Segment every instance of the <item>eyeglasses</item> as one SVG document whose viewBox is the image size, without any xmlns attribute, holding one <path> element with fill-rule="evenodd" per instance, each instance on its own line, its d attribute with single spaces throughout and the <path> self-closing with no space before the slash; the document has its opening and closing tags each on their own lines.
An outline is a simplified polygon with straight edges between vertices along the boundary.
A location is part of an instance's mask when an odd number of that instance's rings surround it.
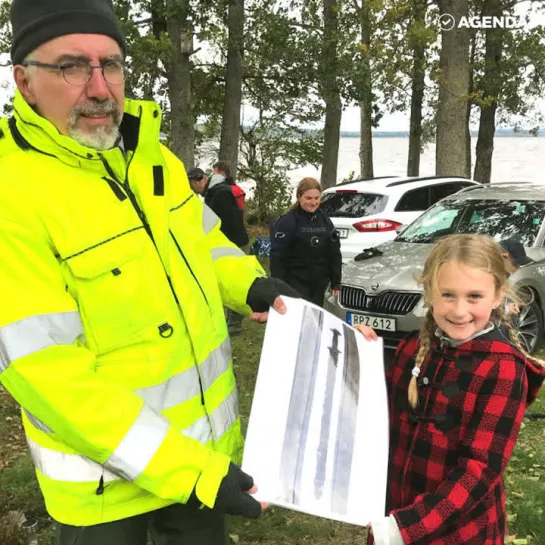
<svg viewBox="0 0 545 545">
<path fill-rule="evenodd" d="M 122 85 L 125 79 L 125 64 L 119 60 L 109 60 L 99 65 L 92 65 L 83 61 L 76 61 L 57 64 L 44 63 L 37 61 L 25 61 L 24 67 L 32 66 L 60 71 L 63 77 L 68 84 L 76 86 L 82 86 L 87 84 L 91 78 L 93 69 L 100 69 L 106 82 L 112 85 Z"/>
</svg>

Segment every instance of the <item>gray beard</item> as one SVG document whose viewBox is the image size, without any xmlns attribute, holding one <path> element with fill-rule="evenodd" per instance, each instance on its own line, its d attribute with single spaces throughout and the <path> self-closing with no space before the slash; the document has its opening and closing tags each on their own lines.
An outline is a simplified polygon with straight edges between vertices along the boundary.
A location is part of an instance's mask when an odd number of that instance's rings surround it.
<svg viewBox="0 0 545 545">
<path fill-rule="evenodd" d="M 72 127 L 70 130 L 70 136 L 78 143 L 86 147 L 100 151 L 104 151 L 114 147 L 120 135 L 118 126 L 97 127 L 93 132 L 85 132 L 76 127 Z"/>
</svg>

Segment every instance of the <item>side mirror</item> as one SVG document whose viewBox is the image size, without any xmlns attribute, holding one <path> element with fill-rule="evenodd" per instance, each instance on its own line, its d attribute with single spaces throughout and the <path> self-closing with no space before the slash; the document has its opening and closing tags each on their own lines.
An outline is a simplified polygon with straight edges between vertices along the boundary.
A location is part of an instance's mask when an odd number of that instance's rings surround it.
<svg viewBox="0 0 545 545">
<path fill-rule="evenodd" d="M 401 234 L 408 226 L 409 225 L 401 224 L 403 225 L 399 225 L 396 229 L 396 233 L 398 234 Z"/>
</svg>

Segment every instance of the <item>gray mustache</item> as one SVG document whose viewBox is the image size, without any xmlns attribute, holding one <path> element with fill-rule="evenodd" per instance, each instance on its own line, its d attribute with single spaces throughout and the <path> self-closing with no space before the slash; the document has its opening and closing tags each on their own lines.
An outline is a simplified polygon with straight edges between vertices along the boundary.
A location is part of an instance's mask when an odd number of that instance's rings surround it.
<svg viewBox="0 0 545 545">
<path fill-rule="evenodd" d="M 119 109 L 116 103 L 107 102 L 100 104 L 90 104 L 77 106 L 73 109 L 72 114 L 73 117 L 88 116 L 102 116 L 111 115 L 115 117 L 119 115 Z"/>
</svg>

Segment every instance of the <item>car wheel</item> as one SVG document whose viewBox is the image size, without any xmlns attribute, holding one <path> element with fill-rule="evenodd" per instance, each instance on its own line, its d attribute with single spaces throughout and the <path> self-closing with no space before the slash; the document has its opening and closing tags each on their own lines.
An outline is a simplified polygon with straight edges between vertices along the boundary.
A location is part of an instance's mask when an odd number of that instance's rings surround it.
<svg viewBox="0 0 545 545">
<path fill-rule="evenodd" d="M 535 352 L 538 348 L 543 335 L 543 317 L 539 306 L 534 300 L 531 303 L 523 307 L 518 315 L 517 326 L 523 346 L 530 353 Z"/>
</svg>

